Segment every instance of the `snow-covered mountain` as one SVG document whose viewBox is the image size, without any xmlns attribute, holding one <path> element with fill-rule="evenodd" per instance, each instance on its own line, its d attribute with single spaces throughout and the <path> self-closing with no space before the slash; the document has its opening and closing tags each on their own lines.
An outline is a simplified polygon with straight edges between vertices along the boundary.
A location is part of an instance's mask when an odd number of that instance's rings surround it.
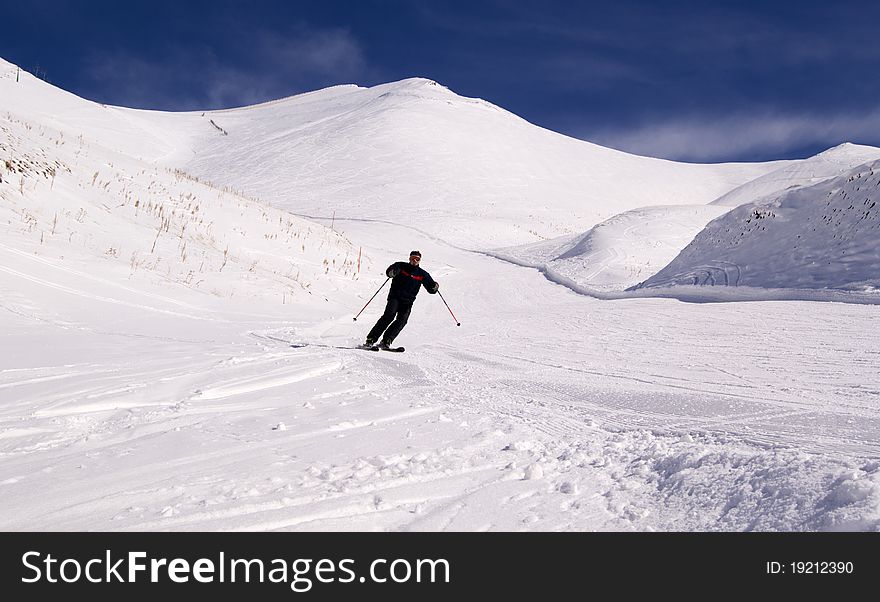
<svg viewBox="0 0 880 602">
<path fill-rule="evenodd" d="M 412 79 L 368 88 L 341 86 L 253 107 L 175 116 L 139 112 L 130 114 L 156 131 L 187 132 L 188 137 L 165 162 L 219 185 L 230 186 L 282 208 L 309 215 L 384 220 L 405 225 L 467 249 L 522 244 L 580 232 L 622 211 L 647 205 L 705 204 L 732 189 L 789 163 L 694 165 L 629 155 L 545 130 L 485 101 L 461 97 L 429 79 Z"/>
<path fill-rule="evenodd" d="M 683 304 L 642 288 L 621 301 L 603 301 L 571 291 L 618 288 L 662 268 L 705 224 L 730 207 L 708 203 L 775 173 L 795 173 L 806 161 L 696 166 L 628 155 L 540 129 L 482 100 L 463 98 L 430 80 L 416 79 L 368 88 L 341 86 L 236 110 L 174 114 L 103 106 L 63 92 L 0 60 L 0 528 L 8 530 L 876 530 L 880 524 L 880 466 L 875 305 L 824 303 Z M 830 241 L 861 265 L 845 284 L 861 279 L 874 235 L 865 229 L 875 210 L 861 200 L 874 176 L 864 171 L 818 198 L 809 187 L 768 201 L 780 242 L 807 224 L 821 234 L 803 248 L 820 254 Z M 417 247 L 445 297 L 421 295 L 398 342 L 408 348 L 405 354 L 368 353 L 354 348 L 383 309 L 384 267 Z M 548 264 L 547 277 L 492 256 L 504 253 Z M 752 227 L 749 248 L 785 253 Z"/>
<path fill-rule="evenodd" d="M 880 149 L 875 147 L 845 143 L 801 161 L 793 162 L 744 184 L 715 200 L 711 204 L 732 207 L 758 201 L 767 196 L 796 188 L 814 185 L 844 174 L 863 164 L 880 159 Z"/>
<path fill-rule="evenodd" d="M 742 286 L 759 288 L 836 289 L 877 292 L 880 288 L 880 162 L 875 161 L 828 181 L 742 205 L 711 222 L 668 266 L 644 282 L 641 287 L 664 287 L 684 284 Z"/>
<path fill-rule="evenodd" d="M 722 275 L 720 281 L 730 285 L 745 285 L 739 278 L 726 277 L 724 270 L 706 267 L 719 255 L 718 249 L 693 244 L 679 260 L 693 264 L 687 268 L 679 261 L 663 270 L 665 281 L 657 272 L 671 262 L 699 233 L 702 242 L 715 236 L 711 222 L 717 218 L 729 228 L 728 220 L 738 220 L 745 210 L 728 213 L 732 207 L 749 204 L 765 204 L 777 200 L 782 192 L 814 187 L 806 196 L 817 196 L 824 189 L 816 183 L 828 182 L 853 170 L 871 170 L 870 163 L 880 158 L 880 148 L 844 144 L 800 161 L 791 161 L 784 166 L 738 187 L 709 204 L 645 207 L 623 212 L 595 226 L 581 236 L 567 237 L 501 250 L 496 255 L 522 264 L 541 268 L 555 281 L 567 284 L 582 292 L 604 296 L 615 295 L 628 288 L 641 289 L 639 295 L 673 283 L 701 285 L 720 282 L 714 275 Z M 803 288 L 845 287 L 846 282 L 841 282 L 852 270 L 835 271 L 835 276 L 829 277 L 828 266 L 838 266 L 835 247 L 855 233 L 819 229 L 799 234 L 810 241 L 813 247 L 810 261 L 785 265 L 789 277 L 780 279 L 767 275 L 763 284 L 757 274 L 764 266 L 769 272 L 781 268 L 762 260 L 752 264 L 751 286 L 765 286 Z M 777 242 L 769 234 L 766 238 L 755 237 L 737 240 L 740 250 L 756 257 L 776 257 L 780 249 L 769 250 Z M 867 278 L 877 278 L 877 266 L 869 261 L 860 267 Z M 870 245 L 877 235 L 860 229 L 864 244 Z M 711 294 L 704 292 L 678 290 L 681 295 L 705 297 Z M 726 264 L 728 270 L 736 270 L 732 265 Z"/>
</svg>

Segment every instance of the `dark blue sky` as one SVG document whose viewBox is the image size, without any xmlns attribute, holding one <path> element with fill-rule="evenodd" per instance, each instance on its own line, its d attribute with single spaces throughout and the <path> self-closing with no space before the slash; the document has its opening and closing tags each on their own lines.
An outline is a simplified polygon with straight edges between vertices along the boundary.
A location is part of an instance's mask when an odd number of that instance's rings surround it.
<svg viewBox="0 0 880 602">
<path fill-rule="evenodd" d="M 38 66 L 53 84 L 90 99 L 110 104 L 168 110 L 190 110 L 240 106 L 342 83 L 368 86 L 415 76 L 432 78 L 462 95 L 486 99 L 544 127 L 579 138 L 641 154 L 703 162 L 804 157 L 844 141 L 880 145 L 880 2 L 783 2 L 571 1 L 513 2 L 504 0 L 459 2 L 386 0 L 335 1 L 257 0 L 176 1 L 0 0 L 0 56 L 33 72 Z"/>
</svg>

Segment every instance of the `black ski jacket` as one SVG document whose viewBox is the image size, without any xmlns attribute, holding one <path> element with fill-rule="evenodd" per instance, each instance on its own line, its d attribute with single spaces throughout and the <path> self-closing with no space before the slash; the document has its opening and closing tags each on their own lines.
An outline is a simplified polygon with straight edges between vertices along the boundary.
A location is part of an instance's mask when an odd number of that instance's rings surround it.
<svg viewBox="0 0 880 602">
<path fill-rule="evenodd" d="M 432 278 L 429 273 L 417 266 L 413 266 L 407 262 L 396 262 L 386 269 L 386 275 L 392 279 L 388 299 L 396 299 L 410 303 L 414 301 L 422 284 L 430 294 L 435 294 L 438 289 L 437 283 Z"/>
</svg>

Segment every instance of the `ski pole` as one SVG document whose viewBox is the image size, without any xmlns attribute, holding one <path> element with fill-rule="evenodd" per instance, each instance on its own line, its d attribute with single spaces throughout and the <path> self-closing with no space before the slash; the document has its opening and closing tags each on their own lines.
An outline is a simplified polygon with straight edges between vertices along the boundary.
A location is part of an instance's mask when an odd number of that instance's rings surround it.
<svg viewBox="0 0 880 602">
<path fill-rule="evenodd" d="M 386 280 L 379 288 L 370 299 L 367 303 L 353 319 L 354 319 L 355 322 L 357 319 L 375 297 L 387 283 L 391 278 L 390 277 L 386 279 Z"/>
<path fill-rule="evenodd" d="M 457 326 L 461 326 L 461 324 L 457 319 L 452 311 L 449 307 L 448 304 L 443 297 L 442 293 L 441 292 L 440 294 L 438 289 L 438 293 L 449 311 L 453 318 L 456 322 Z"/>
</svg>

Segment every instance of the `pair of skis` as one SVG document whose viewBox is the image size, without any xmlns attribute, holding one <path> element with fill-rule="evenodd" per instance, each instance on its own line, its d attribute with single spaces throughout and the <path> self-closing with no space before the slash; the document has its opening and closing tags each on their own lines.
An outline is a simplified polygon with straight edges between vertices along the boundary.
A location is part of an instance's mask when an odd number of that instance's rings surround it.
<svg viewBox="0 0 880 602">
<path fill-rule="evenodd" d="M 381 350 L 400 353 L 405 351 L 405 347 L 387 348 L 383 348 L 378 345 L 374 345 L 370 346 L 366 345 L 362 345 L 358 347 L 361 349 L 373 351 L 379 351 Z"/>
<path fill-rule="evenodd" d="M 309 346 L 342 349 L 360 349 L 374 351 L 378 351 L 382 350 L 399 353 L 405 351 L 405 347 L 400 347 L 383 349 L 378 345 L 367 345 L 363 344 L 352 347 L 319 343 L 297 342 L 267 334 L 263 334 L 251 332 L 250 335 L 260 339 L 268 339 L 288 344 L 291 348 L 300 348 Z"/>
<path fill-rule="evenodd" d="M 291 343 L 290 346 L 294 348 L 299 348 L 309 346 L 342 349 L 357 349 L 373 351 L 386 351 L 400 353 L 405 351 L 405 347 L 383 348 L 378 345 L 366 345 L 364 344 L 353 347 L 349 347 L 333 345 L 329 345 L 316 343 Z"/>
</svg>

